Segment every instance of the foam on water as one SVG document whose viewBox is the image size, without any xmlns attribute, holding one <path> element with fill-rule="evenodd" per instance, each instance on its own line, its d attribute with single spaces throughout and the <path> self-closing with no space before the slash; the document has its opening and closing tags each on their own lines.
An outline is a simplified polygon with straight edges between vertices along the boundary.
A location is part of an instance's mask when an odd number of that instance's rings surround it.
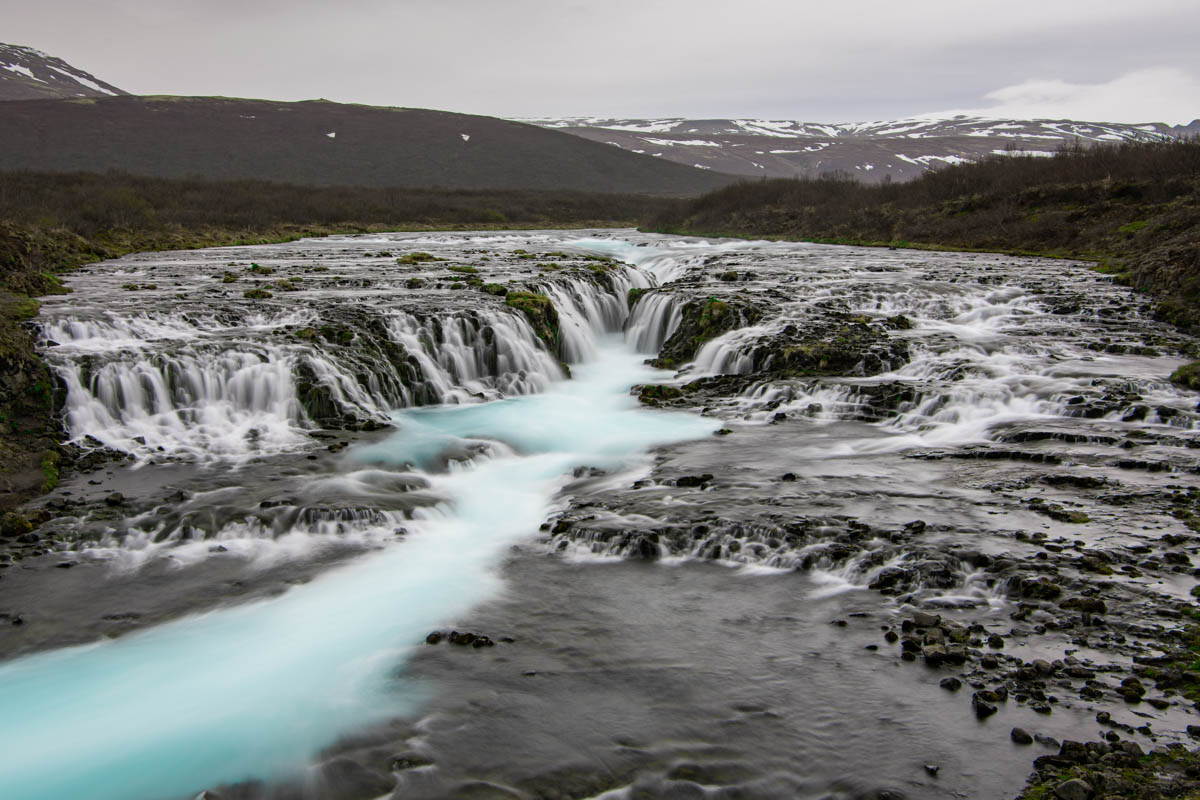
<svg viewBox="0 0 1200 800">
<path fill-rule="evenodd" d="M 566 247 L 605 256 L 636 266 L 655 276 L 661 285 L 675 280 L 694 266 L 715 255 L 726 253 L 751 251 L 759 249 L 778 250 L 784 247 L 798 248 L 806 245 L 791 243 L 782 245 L 773 242 L 732 240 L 713 242 L 702 239 L 676 237 L 654 241 L 653 246 L 643 246 L 621 239 L 586 238 L 561 243 Z"/>
<path fill-rule="evenodd" d="M 619 342 L 601 341 L 593 361 L 576 369 L 575 379 L 544 394 L 491 403 L 397 414 L 398 434 L 354 455 L 364 463 L 435 464 L 440 449 L 481 441 L 502 443 L 491 455 L 426 477 L 445 502 L 418 515 L 407 539 L 274 599 L 188 618 L 113 641 L 35 655 L 0 666 L 0 708 L 23 723 L 0 728 L 0 774 L 4 774 L 6 799 L 81 797 L 132 800 L 182 794 L 224 781 L 276 776 L 301 765 L 342 730 L 411 712 L 423 696 L 419 688 L 392 677 L 408 650 L 428 632 L 501 590 L 495 570 L 509 544 L 535 534 L 572 468 L 585 466 L 617 471 L 637 464 L 651 445 L 710 434 L 716 423 L 695 416 L 641 410 L 628 394 L 628 386 L 656 374 Z"/>
<path fill-rule="evenodd" d="M 0 708 L 23 723 L 0 728 L 0 767 L 5 798 L 150 798 L 181 795 L 223 782 L 276 777 L 299 769 L 338 735 L 390 717 L 411 715 L 426 695 L 397 673 L 416 642 L 504 590 L 497 571 L 513 544 L 529 538 L 562 505 L 572 481 L 625 484 L 649 472 L 648 447 L 711 434 L 721 420 L 643 409 L 628 395 L 630 385 L 673 380 L 641 363 L 679 327 L 687 286 L 658 290 L 655 285 L 703 272 L 712 257 L 747 257 L 736 265 L 774 269 L 772 292 L 810 271 L 817 278 L 802 291 L 762 293 L 770 318 L 707 342 L 682 375 L 753 373 L 756 346 L 798 317 L 805 303 L 881 318 L 903 313 L 912 321 L 909 362 L 874 377 L 760 381 L 719 411 L 764 424 L 781 410 L 828 422 L 868 407 L 868 383 L 920 387 L 885 420 L 871 425 L 807 427 L 787 456 L 800 463 L 989 441 L 1000 428 L 1067 418 L 1070 396 L 1122 375 L 1148 403 L 1180 404 L 1179 392 L 1131 357 L 1115 361 L 1053 337 L 1009 335 L 1043 310 L 1036 294 L 1025 289 L 924 279 L 887 255 L 881 273 L 822 255 L 810 245 L 663 239 L 640 245 L 617 239 L 482 233 L 402 235 L 345 239 L 342 246 L 418 244 L 450 256 L 465 243 L 509 251 L 535 243 L 611 257 L 632 265 L 533 277 L 527 285 L 552 297 L 561 324 L 561 350 L 549 353 L 524 316 L 503 307 L 440 309 L 371 307 L 364 314 L 385 341 L 369 359 L 317 340 L 283 336 L 264 344 L 255 333 L 314 323 L 311 315 L 242 314 L 237 320 L 160 315 L 62 320 L 44 329 L 56 369 L 67 385 L 67 423 L 76 442 L 90 437 L 127 452 L 227 464 L 313 446 L 300 380 L 325 392 L 336 412 L 392 422 L 398 430 L 388 438 L 350 451 L 342 473 L 303 479 L 312 495 L 378 501 L 327 519 L 296 502 L 284 515 L 228 520 L 196 541 L 149 524 L 88 551 L 128 570 L 157 558 L 185 565 L 210 557 L 211 548 L 265 567 L 346 543 L 372 551 L 276 598 L 187 618 L 100 644 L 43 653 L 0 665 Z M 705 559 L 751 574 L 810 568 L 816 585 L 808 599 L 830 598 L 868 585 L 885 570 L 909 568 L 911 556 L 880 538 L 849 561 L 824 552 L 822 541 L 777 542 L 772 528 L 744 525 L 658 552 L 667 565 Z M 641 554 L 634 540 L 608 545 L 603 527 L 643 530 L 655 519 L 588 510 L 597 533 L 558 534 L 550 545 L 570 560 L 608 560 Z M 936 585 L 912 587 L 934 605 L 1000 604 L 998 590 L 964 566 Z M 695 499 L 689 492 L 667 490 L 660 505 L 680 512 Z M 1192 420 L 1149 413 L 1145 424 L 1193 426 Z M 415 479 L 425 502 L 405 506 L 397 499 Z M 387 341 L 402 346 L 403 358 L 378 357 Z M 632 288 L 651 289 L 628 308 Z M 217 492 L 190 502 L 223 502 Z M 559 360 L 573 362 L 568 382 Z"/>
</svg>

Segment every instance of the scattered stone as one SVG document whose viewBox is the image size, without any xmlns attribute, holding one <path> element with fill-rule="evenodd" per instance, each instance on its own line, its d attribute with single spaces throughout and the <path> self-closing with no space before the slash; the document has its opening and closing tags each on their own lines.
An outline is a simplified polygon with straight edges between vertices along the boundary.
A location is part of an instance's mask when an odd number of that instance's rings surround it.
<svg viewBox="0 0 1200 800">
<path fill-rule="evenodd" d="M 472 644 L 476 638 L 476 634 L 468 632 L 451 631 L 448 637 L 450 643 L 462 646 L 466 646 Z"/>
<path fill-rule="evenodd" d="M 0 519 L 0 537 L 7 538 L 15 538 L 32 531 L 34 526 L 28 518 L 21 514 L 16 512 L 6 512 Z"/>
<path fill-rule="evenodd" d="M 916 627 L 921 628 L 932 628 L 938 626 L 941 622 L 941 616 L 918 611 L 913 614 L 913 622 Z"/>
<path fill-rule="evenodd" d="M 1022 728 L 1018 727 L 1015 727 L 1011 730 L 1010 737 L 1013 742 L 1020 745 L 1031 745 L 1034 740 L 1032 735 Z"/>
<path fill-rule="evenodd" d="M 1135 677 L 1131 676 L 1122 680 L 1118 693 L 1129 703 L 1138 703 L 1146 692 L 1144 685 Z"/>
<path fill-rule="evenodd" d="M 1055 788 L 1054 793 L 1055 797 L 1061 800 L 1090 800 L 1093 796 L 1094 792 L 1092 786 L 1083 780 L 1075 778 L 1065 781 Z"/>
<path fill-rule="evenodd" d="M 978 692 L 972 697 L 972 706 L 977 717 L 981 720 L 995 714 L 998 710 L 996 706 L 981 698 Z"/>
<path fill-rule="evenodd" d="M 405 753 L 396 755 L 391 758 L 389 766 L 390 771 L 397 772 L 433 765 L 433 761 L 415 752 L 407 752 Z"/>
<path fill-rule="evenodd" d="M 692 476 L 683 476 L 675 480 L 676 487 L 703 487 L 714 479 L 714 475 L 705 473 L 707 474 Z"/>
</svg>

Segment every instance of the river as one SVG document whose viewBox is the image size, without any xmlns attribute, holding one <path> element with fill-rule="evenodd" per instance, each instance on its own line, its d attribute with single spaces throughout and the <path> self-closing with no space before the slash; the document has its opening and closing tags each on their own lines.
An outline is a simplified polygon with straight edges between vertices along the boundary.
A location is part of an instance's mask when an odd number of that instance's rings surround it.
<svg viewBox="0 0 1200 800">
<path fill-rule="evenodd" d="M 1095 736 L 1095 702 L 1067 680 L 1045 713 L 1036 694 L 982 720 L 941 679 L 1023 686 L 980 660 L 989 635 L 1003 636 L 1008 666 L 1072 657 L 1093 675 L 1126 668 L 1157 641 L 1140 621 L 1188 597 L 1193 535 L 1179 512 L 1196 498 L 1197 397 L 1165 380 L 1195 343 L 1150 319 L 1145 301 L 1076 263 L 999 256 L 658 237 L 625 230 L 340 236 L 276 245 L 139 255 L 92 266 L 69 278 L 75 294 L 46 300 L 40 320 L 46 356 L 62 386 L 63 421 L 81 464 L 49 499 L 40 541 L 2 573 L 0 610 L 23 622 L 0 631 L 0 772 L 9 798 L 356 797 L 1012 797 L 1025 779 L 1033 753 L 1008 741 L 1014 724 L 1060 739 Z M 962 628 L 966 666 L 909 665 L 882 635 L 919 610 Z M 1029 580 L 1109 602 L 1107 624 L 1038 606 Z M 1191 708 L 1168 695 L 1141 741 L 1182 733 Z M 554 336 L 516 300 L 524 291 L 552 301 Z M 1102 553 L 1104 585 L 1080 565 Z"/>
</svg>

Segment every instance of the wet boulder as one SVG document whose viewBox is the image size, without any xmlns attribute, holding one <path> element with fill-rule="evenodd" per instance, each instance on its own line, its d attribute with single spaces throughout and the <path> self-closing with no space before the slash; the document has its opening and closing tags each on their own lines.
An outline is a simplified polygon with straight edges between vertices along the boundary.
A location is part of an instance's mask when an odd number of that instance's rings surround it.
<svg viewBox="0 0 1200 800">
<path fill-rule="evenodd" d="M 1081 779 L 1074 778 L 1063 782 L 1054 789 L 1054 797 L 1060 800 L 1090 800 L 1094 795 L 1094 791 L 1091 785 Z"/>
<path fill-rule="evenodd" d="M 663 368 L 674 368 L 693 359 L 703 344 L 727 332 L 755 324 L 763 317 L 763 310 L 743 299 L 735 297 L 708 297 L 689 301 L 681 308 L 681 323 L 663 345 L 658 356 L 651 364 Z"/>
<path fill-rule="evenodd" d="M 6 512 L 0 519 L 0 537 L 5 538 L 16 538 L 32 531 L 34 526 L 30 520 L 22 514 L 15 512 Z"/>
<path fill-rule="evenodd" d="M 986 700 L 977 692 L 972 698 L 972 707 L 977 717 L 981 720 L 996 714 L 998 710 L 996 706 Z"/>
</svg>

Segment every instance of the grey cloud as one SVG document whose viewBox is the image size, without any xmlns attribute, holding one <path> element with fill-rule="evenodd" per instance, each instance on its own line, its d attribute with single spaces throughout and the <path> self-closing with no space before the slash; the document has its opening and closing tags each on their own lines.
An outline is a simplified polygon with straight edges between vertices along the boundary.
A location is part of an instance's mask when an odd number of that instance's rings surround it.
<svg viewBox="0 0 1200 800">
<path fill-rule="evenodd" d="M 836 4 L 779 0 L 609 0 L 602 2 L 535 0 L 354 0 L 337 4 L 307 0 L 159 0 L 60 0 L 50 8 L 29 4 L 6 12 L 6 37 L 53 53 L 121 87 L 141 93 L 217 94 L 296 99 L 316 97 L 388 105 L 411 105 L 499 115 L 759 116 L 835 120 L 879 118 L 942 108 L 982 106 L 987 92 L 1037 78 L 1090 84 L 1151 67 L 1171 67 L 1200 77 L 1200 58 L 1191 39 L 1200 26 L 1200 5 L 1182 0 L 1145 0 L 1141 4 L 1016 0 L 994 8 L 941 0 L 901 3 L 870 0 Z"/>
</svg>

